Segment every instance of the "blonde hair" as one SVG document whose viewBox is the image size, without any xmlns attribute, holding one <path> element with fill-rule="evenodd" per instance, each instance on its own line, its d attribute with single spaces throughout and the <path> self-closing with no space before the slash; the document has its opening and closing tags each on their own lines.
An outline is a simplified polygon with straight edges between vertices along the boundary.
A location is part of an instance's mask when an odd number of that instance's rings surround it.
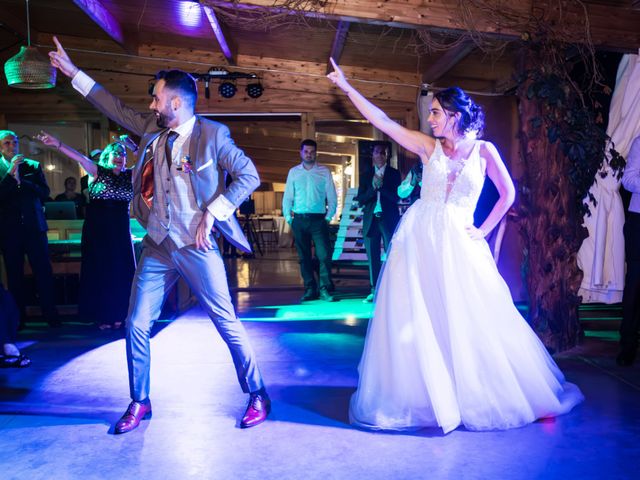
<svg viewBox="0 0 640 480">
<path fill-rule="evenodd" d="M 98 165 L 103 166 L 101 167 L 107 168 L 111 167 L 110 158 L 112 153 L 119 147 L 123 150 L 126 158 L 126 148 L 124 144 L 120 142 L 113 142 L 108 144 L 102 152 L 98 161 Z"/>
</svg>

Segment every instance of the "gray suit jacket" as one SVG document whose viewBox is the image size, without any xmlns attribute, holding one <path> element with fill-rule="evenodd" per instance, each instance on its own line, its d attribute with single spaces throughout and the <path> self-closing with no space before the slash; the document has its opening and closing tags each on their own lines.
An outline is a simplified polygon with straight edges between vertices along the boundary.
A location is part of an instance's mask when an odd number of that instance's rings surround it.
<svg viewBox="0 0 640 480">
<path fill-rule="evenodd" d="M 192 171 L 190 179 L 199 208 L 204 211 L 220 194 L 237 207 L 260 185 L 259 176 L 253 163 L 231 139 L 228 127 L 220 123 L 197 116 L 190 141 L 189 150 Z M 145 229 L 150 212 L 141 195 L 141 173 L 145 163 L 152 160 L 151 145 L 163 130 L 156 123 L 156 116 L 152 113 L 141 113 L 123 104 L 121 100 L 111 94 L 97 83 L 86 97 L 90 102 L 111 119 L 133 133 L 141 137 L 136 164 L 133 174 L 133 212 Z M 226 220 L 215 220 L 214 227 L 234 245 L 244 251 L 250 252 L 251 248 L 236 218 L 232 215 Z M 233 181 L 225 188 L 225 171 L 232 176 Z"/>
</svg>

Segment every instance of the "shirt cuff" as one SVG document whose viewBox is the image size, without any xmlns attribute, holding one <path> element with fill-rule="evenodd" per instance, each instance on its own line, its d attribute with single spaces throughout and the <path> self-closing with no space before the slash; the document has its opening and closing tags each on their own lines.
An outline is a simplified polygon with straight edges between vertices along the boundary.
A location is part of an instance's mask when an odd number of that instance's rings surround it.
<svg viewBox="0 0 640 480">
<path fill-rule="evenodd" d="M 207 209 L 217 220 L 224 221 L 228 219 L 236 210 L 236 206 L 232 203 L 223 195 L 219 195 L 210 205 L 208 205 Z"/>
<path fill-rule="evenodd" d="M 78 71 L 71 81 L 72 87 L 85 97 L 88 95 L 96 83 L 94 80 L 81 70 Z"/>
</svg>

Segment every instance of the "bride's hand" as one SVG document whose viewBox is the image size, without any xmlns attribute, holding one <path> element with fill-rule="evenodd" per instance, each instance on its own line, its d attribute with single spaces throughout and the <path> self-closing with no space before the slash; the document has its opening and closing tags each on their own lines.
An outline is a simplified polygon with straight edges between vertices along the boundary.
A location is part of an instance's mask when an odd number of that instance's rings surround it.
<svg viewBox="0 0 640 480">
<path fill-rule="evenodd" d="M 331 56 L 330 61 L 334 69 L 334 71 L 328 74 L 327 77 L 330 81 L 340 88 L 345 91 L 349 88 L 349 84 L 341 68 L 337 64 Z"/>
<path fill-rule="evenodd" d="M 467 232 L 472 240 L 481 240 L 485 238 L 485 233 L 480 229 L 472 225 L 465 227 Z"/>
</svg>

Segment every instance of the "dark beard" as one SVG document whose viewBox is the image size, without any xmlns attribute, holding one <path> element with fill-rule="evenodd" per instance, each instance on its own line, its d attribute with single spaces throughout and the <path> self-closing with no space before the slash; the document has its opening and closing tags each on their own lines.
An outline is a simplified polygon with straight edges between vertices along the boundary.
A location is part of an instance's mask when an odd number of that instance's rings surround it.
<svg viewBox="0 0 640 480">
<path fill-rule="evenodd" d="M 157 126 L 161 128 L 168 128 L 169 123 L 175 118 L 173 112 L 170 108 L 165 109 L 165 111 L 160 111 L 158 112 L 159 116 L 157 118 Z"/>
</svg>

